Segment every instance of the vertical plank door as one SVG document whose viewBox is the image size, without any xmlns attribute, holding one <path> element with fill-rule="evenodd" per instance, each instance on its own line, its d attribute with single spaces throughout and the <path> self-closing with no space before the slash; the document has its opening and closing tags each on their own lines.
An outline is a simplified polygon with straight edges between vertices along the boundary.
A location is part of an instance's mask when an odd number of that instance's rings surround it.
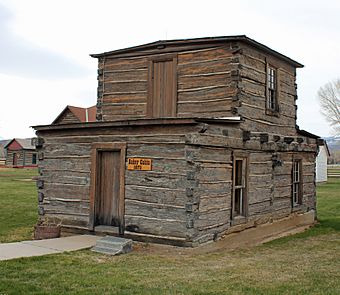
<svg viewBox="0 0 340 295">
<path fill-rule="evenodd" d="M 18 158 L 18 154 L 17 153 L 13 153 L 13 166 L 17 166 Z"/>
<path fill-rule="evenodd" d="M 170 58 L 162 59 L 158 60 L 158 59 L 151 60 L 150 64 L 149 73 L 149 82 L 148 107 L 148 116 L 157 118 L 164 117 L 172 117 L 176 116 L 177 108 L 177 78 L 176 67 L 177 59 L 172 56 Z"/>
<path fill-rule="evenodd" d="M 97 189 L 95 211 L 96 225 L 104 225 L 111 226 L 120 227 L 122 222 L 122 218 L 119 214 L 120 198 L 119 199 L 120 189 L 120 165 L 121 167 L 120 158 L 120 151 L 98 151 L 97 172 Z"/>
</svg>

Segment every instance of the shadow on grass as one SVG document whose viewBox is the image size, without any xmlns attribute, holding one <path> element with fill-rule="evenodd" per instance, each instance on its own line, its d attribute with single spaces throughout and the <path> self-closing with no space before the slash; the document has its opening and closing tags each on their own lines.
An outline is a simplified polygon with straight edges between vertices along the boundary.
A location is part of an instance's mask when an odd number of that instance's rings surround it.
<svg viewBox="0 0 340 295">
<path fill-rule="evenodd" d="M 289 236 L 283 237 L 266 243 L 262 246 L 272 246 L 281 245 L 289 242 L 295 240 L 305 239 L 311 237 L 315 237 L 317 236 L 331 234 L 336 232 L 340 232 L 340 220 L 336 218 L 331 218 L 333 219 L 325 219 L 319 220 L 317 224 L 311 228 L 301 233 L 296 234 Z"/>
<path fill-rule="evenodd" d="M 319 222 L 320 226 L 323 228 L 328 229 L 332 229 L 336 231 L 340 231 L 340 218 L 331 218 L 327 219 L 321 219 Z"/>
</svg>

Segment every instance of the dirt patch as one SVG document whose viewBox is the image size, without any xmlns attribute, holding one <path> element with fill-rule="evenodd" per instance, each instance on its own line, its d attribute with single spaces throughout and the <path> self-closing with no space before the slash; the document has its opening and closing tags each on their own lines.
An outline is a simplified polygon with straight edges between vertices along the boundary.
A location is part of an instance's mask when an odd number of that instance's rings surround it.
<svg viewBox="0 0 340 295">
<path fill-rule="evenodd" d="M 221 252 L 227 250 L 244 249 L 253 247 L 279 238 L 302 232 L 311 227 L 311 225 L 305 225 L 303 226 L 295 227 L 282 232 L 269 234 L 260 227 L 248 229 L 238 233 L 234 233 L 227 235 L 215 242 L 212 241 L 194 248 L 189 248 L 166 245 L 149 243 L 134 242 L 133 247 L 133 251 L 148 254 L 171 256 L 179 256 L 183 255 L 187 256 L 204 254 L 217 252 Z"/>
</svg>

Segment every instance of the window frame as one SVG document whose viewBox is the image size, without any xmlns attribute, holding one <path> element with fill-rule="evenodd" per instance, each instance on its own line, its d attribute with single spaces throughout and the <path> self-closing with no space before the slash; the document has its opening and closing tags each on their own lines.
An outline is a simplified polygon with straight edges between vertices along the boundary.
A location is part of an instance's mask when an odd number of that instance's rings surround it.
<svg viewBox="0 0 340 295">
<path fill-rule="evenodd" d="M 266 63 L 266 67 L 266 113 L 267 115 L 271 115 L 278 116 L 279 114 L 279 71 L 278 67 L 275 66 L 270 63 Z"/>
<path fill-rule="evenodd" d="M 292 207 L 296 207 L 302 205 L 303 189 L 303 172 L 302 165 L 303 163 L 301 158 L 293 158 L 292 165 L 292 177 L 291 175 L 292 185 L 291 193 L 292 199 Z"/>
<path fill-rule="evenodd" d="M 232 186 L 231 209 L 231 219 L 235 225 L 235 219 L 239 219 L 239 221 L 245 220 L 248 215 L 248 204 L 249 206 L 248 195 L 249 161 L 249 154 L 247 153 L 237 152 L 233 154 L 233 161 L 232 182 Z M 240 191 L 241 199 L 240 201 L 236 202 L 237 191 Z M 238 161 L 242 161 L 241 164 L 241 173 L 236 173 L 239 172 L 238 167 Z M 235 208 L 237 203 L 241 204 L 239 209 Z M 240 182 L 237 175 L 237 174 L 242 176 Z"/>
</svg>

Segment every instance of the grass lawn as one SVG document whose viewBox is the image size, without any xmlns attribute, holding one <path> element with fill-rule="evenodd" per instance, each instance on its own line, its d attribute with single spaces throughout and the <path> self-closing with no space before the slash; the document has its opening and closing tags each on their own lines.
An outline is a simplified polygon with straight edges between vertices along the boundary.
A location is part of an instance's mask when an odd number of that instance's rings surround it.
<svg viewBox="0 0 340 295">
<path fill-rule="evenodd" d="M 87 250 L 62 254 L 12 260 L 0 262 L 0 294 L 340 294 L 340 179 L 330 179 L 329 183 L 318 186 L 318 212 L 320 224 L 304 233 L 284 238 L 256 247 L 231 251 L 224 250 L 206 254 L 195 255 L 174 247 L 167 251 L 152 251 L 153 245 L 140 245 L 131 254 L 112 257 L 98 254 Z M 32 224 L 36 215 L 36 195 L 34 182 L 13 181 L 20 178 L 13 174 L 13 180 L 4 182 L 0 179 L 0 210 L 2 210 L 3 199 L 2 186 L 6 183 L 5 205 L 11 199 L 25 198 L 30 205 L 22 212 L 32 210 L 32 217 L 25 222 Z M 6 222 L 7 226 L 1 225 L 1 236 L 4 231 L 9 241 L 11 233 L 22 226 L 10 219 L 1 219 L 1 223 Z M 16 204 L 6 210 L 17 213 L 20 208 Z M 14 194 L 9 190 L 11 181 L 17 184 L 13 186 Z"/>
<path fill-rule="evenodd" d="M 32 180 L 32 177 L 37 175 L 37 168 L 23 169 L 18 169 L 0 168 L 0 242 L 10 242 L 31 239 L 33 231 L 33 226 L 37 221 L 37 191 L 34 180 Z"/>
</svg>

